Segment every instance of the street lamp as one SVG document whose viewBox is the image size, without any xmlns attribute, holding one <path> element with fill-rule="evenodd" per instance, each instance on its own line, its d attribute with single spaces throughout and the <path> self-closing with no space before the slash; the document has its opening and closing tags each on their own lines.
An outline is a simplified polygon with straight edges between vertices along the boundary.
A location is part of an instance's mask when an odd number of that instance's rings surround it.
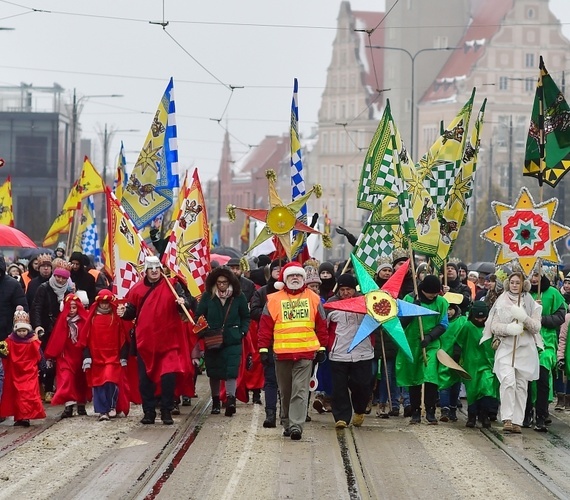
<svg viewBox="0 0 570 500">
<path fill-rule="evenodd" d="M 415 157 L 414 153 L 415 117 L 416 106 L 415 105 L 415 64 L 416 58 L 419 54 L 430 51 L 452 51 L 463 47 L 451 47 L 429 48 L 423 48 L 412 54 L 411 52 L 404 48 L 399 47 L 377 46 L 367 46 L 367 48 L 399 51 L 407 54 L 411 62 L 411 104 L 410 147 L 409 149 L 413 157 Z"/>
<path fill-rule="evenodd" d="M 107 167 L 108 163 L 109 147 L 116 133 L 121 132 L 135 133 L 141 131 L 138 129 L 118 129 L 112 128 L 108 129 L 106 122 L 105 124 L 103 134 L 103 165 L 102 176 L 103 180 L 107 185 Z"/>
<path fill-rule="evenodd" d="M 73 91 L 72 112 L 71 135 L 71 158 L 70 162 L 71 166 L 70 171 L 70 188 L 72 187 L 77 173 L 76 168 L 76 153 L 77 131 L 78 118 L 81 112 L 82 108 L 81 104 L 88 99 L 93 98 L 108 98 L 123 97 L 123 95 L 118 94 L 96 95 L 85 95 L 78 98 L 77 99 L 75 87 Z"/>
</svg>

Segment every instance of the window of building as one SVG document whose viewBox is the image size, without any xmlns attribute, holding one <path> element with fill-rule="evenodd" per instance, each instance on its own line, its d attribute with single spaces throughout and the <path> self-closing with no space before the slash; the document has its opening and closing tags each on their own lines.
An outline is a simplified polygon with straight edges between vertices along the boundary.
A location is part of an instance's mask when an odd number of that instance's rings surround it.
<svg viewBox="0 0 570 500">
<path fill-rule="evenodd" d="M 351 89 L 354 89 L 356 86 L 356 76 L 354 73 L 350 75 L 349 80 Z"/>
<path fill-rule="evenodd" d="M 25 176 L 31 176 L 46 177 L 47 173 L 48 159 L 48 138 L 45 136 L 30 136 L 16 135 L 16 154 L 15 171 L 18 175 Z"/>
<path fill-rule="evenodd" d="M 406 98 L 404 102 L 404 108 L 406 113 L 410 113 L 411 111 L 412 103 L 411 105 L 411 100 L 410 98 Z"/>
<path fill-rule="evenodd" d="M 525 78 L 524 84 L 526 93 L 527 92 L 533 92 L 536 88 L 536 79 L 534 78 Z"/>
<path fill-rule="evenodd" d="M 528 135 L 529 121 L 528 117 L 520 115 L 515 117 L 513 123 L 515 127 L 513 131 L 514 141 L 514 148 L 521 150 L 526 148 L 526 143 Z"/>
<path fill-rule="evenodd" d="M 340 117 L 341 119 L 345 119 L 346 117 L 346 104 L 343 100 L 340 104 Z"/>
<path fill-rule="evenodd" d="M 449 41 L 447 36 L 443 36 L 439 35 L 434 37 L 433 44 L 433 48 L 444 48 L 449 46 Z"/>
<path fill-rule="evenodd" d="M 331 103 L 331 112 L 330 119 L 334 121 L 337 117 L 337 106 L 335 102 Z"/>
<path fill-rule="evenodd" d="M 350 119 L 354 119 L 356 115 L 356 113 L 355 109 L 356 109 L 354 101 L 350 101 L 349 108 L 349 115 L 348 115 Z"/>
<path fill-rule="evenodd" d="M 499 90 L 504 91 L 508 90 L 508 77 L 505 77 L 503 76 L 499 78 Z"/>
<path fill-rule="evenodd" d="M 345 50 L 341 50 L 339 56 L 339 61 L 341 65 L 346 65 L 346 61 L 347 57 L 346 56 L 346 52 Z"/>
<path fill-rule="evenodd" d="M 535 9 L 531 7 L 526 10 L 526 18 L 529 19 L 534 19 L 536 15 L 536 13 Z"/>
<path fill-rule="evenodd" d="M 535 66 L 535 61 L 534 54 L 530 53 L 526 53 L 528 54 L 525 54 L 525 66 L 528 68 L 534 68 Z"/>
<path fill-rule="evenodd" d="M 328 167 L 325 165 L 321 165 L 321 179 L 320 184 L 324 187 L 328 187 L 328 178 L 327 173 Z"/>
<path fill-rule="evenodd" d="M 339 132 L 338 143 L 338 149 L 340 153 L 345 153 L 346 151 L 346 143 L 347 135 L 346 131 L 342 131 L 344 132 Z"/>
<path fill-rule="evenodd" d="M 325 154 L 328 153 L 328 133 L 326 132 L 322 132 L 321 135 L 321 139 L 320 144 L 321 142 L 321 148 L 319 149 L 322 151 L 320 152 Z"/>
<path fill-rule="evenodd" d="M 335 132 L 330 132 L 330 148 L 329 152 L 334 155 L 337 151 L 337 133 Z"/>
</svg>

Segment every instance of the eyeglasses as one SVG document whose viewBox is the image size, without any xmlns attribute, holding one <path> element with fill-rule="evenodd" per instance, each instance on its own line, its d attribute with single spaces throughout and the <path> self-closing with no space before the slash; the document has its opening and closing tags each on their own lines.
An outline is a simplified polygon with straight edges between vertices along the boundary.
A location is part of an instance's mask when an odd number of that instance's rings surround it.
<svg viewBox="0 0 570 500">
<path fill-rule="evenodd" d="M 219 279 L 216 283 L 216 284 L 221 285 L 225 285 L 229 284 L 229 281 L 225 280 L 220 281 Z"/>
</svg>

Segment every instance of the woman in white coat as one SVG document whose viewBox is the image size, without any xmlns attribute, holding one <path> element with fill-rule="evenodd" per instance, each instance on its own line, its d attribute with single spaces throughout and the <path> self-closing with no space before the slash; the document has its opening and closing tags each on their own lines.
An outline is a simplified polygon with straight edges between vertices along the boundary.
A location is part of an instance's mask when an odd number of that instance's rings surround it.
<svg viewBox="0 0 570 500">
<path fill-rule="evenodd" d="M 537 347 L 542 346 L 542 340 L 540 335 L 542 306 L 529 295 L 530 284 L 520 272 L 513 272 L 504 283 L 505 292 L 498 297 L 490 312 L 481 342 L 493 337 L 495 343 L 500 342 L 496 351 L 493 370 L 500 382 L 501 417 L 503 421 L 503 432 L 520 433 L 524 415 L 527 396 L 528 382 L 539 378 L 539 359 Z"/>
</svg>

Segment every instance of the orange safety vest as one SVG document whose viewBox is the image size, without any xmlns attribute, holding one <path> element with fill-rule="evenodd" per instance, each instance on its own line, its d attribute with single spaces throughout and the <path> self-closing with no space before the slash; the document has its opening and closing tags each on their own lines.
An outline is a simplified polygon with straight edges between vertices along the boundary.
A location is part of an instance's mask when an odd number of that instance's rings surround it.
<svg viewBox="0 0 570 500">
<path fill-rule="evenodd" d="M 276 354 L 288 354 L 314 352 L 320 348 L 320 343 L 315 332 L 315 320 L 320 302 L 319 296 L 306 290 L 299 295 L 289 295 L 285 290 L 267 295 L 267 303 L 268 311 L 274 321 L 274 328 L 273 349 Z"/>
<path fill-rule="evenodd" d="M 29 275 L 29 271 L 24 271 L 26 272 L 22 273 L 21 278 L 24 284 L 24 291 L 26 291 L 29 283 L 31 281 L 31 277 Z"/>
</svg>

